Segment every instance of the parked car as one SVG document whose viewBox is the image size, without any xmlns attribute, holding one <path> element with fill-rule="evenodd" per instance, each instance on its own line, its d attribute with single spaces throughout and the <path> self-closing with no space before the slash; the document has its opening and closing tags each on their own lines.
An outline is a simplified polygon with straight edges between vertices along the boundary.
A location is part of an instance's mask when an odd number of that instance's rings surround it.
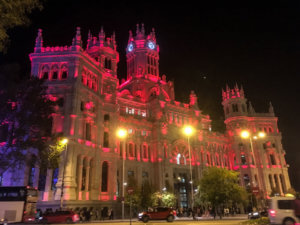
<svg viewBox="0 0 300 225">
<path fill-rule="evenodd" d="M 79 221 L 79 215 L 77 214 L 73 211 L 69 210 L 66 210 L 64 211 L 48 212 L 43 215 L 40 219 L 42 223 L 74 223 Z"/>
<path fill-rule="evenodd" d="M 173 222 L 175 218 L 176 214 L 176 212 L 174 209 L 165 207 L 159 207 L 140 213 L 139 212 L 138 219 L 143 222 L 146 223 L 150 220 L 167 220 L 167 222 Z"/>
<path fill-rule="evenodd" d="M 255 212 L 250 212 L 248 215 L 248 219 L 256 219 L 264 217 L 268 217 L 268 212 L 266 211 L 253 211 Z"/>
<path fill-rule="evenodd" d="M 268 212 L 271 225 L 272 224 L 293 225 L 296 223 L 300 223 L 300 219 L 295 216 L 294 206 L 294 202 L 295 198 L 293 197 L 273 197 L 268 201 L 269 208 Z"/>
</svg>

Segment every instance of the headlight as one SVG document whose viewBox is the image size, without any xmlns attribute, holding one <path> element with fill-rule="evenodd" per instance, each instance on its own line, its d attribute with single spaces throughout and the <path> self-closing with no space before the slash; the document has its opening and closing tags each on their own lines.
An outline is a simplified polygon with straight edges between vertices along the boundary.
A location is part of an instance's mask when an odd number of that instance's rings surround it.
<svg viewBox="0 0 300 225">
<path fill-rule="evenodd" d="M 257 214 L 258 216 L 258 212 L 256 212 L 252 214 L 256 216 Z"/>
<path fill-rule="evenodd" d="M 139 217 L 143 216 L 144 213 L 139 213 L 138 215 Z"/>
</svg>

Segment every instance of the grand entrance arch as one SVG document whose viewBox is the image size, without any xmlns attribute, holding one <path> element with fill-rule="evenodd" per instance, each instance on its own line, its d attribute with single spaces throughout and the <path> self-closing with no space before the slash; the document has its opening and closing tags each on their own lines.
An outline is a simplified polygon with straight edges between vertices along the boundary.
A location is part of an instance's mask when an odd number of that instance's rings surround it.
<svg viewBox="0 0 300 225">
<path fill-rule="evenodd" d="M 174 189 L 174 193 L 177 197 L 178 201 L 177 203 L 177 207 L 182 208 L 190 208 L 191 206 L 191 186 L 189 180 L 190 182 L 190 173 L 189 166 L 190 160 L 187 142 L 181 139 L 179 139 L 173 143 L 171 150 L 171 154 L 173 165 L 173 171 Z"/>
</svg>

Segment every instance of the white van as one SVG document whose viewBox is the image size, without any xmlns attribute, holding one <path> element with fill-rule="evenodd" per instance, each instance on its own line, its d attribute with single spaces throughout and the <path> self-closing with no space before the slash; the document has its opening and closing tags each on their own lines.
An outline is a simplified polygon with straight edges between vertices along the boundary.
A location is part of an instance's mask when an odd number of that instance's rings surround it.
<svg viewBox="0 0 300 225">
<path fill-rule="evenodd" d="M 271 225 L 272 224 L 293 225 L 299 223 L 300 225 L 300 219 L 295 216 L 295 213 L 293 207 L 295 198 L 293 197 L 273 197 L 267 201 L 269 202 L 268 206 L 269 205 L 268 213 Z"/>
</svg>

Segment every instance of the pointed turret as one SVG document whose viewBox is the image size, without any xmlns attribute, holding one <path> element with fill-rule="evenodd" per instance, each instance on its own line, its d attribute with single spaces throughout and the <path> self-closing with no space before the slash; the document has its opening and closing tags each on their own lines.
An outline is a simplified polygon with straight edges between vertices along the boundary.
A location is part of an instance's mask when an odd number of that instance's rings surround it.
<svg viewBox="0 0 300 225">
<path fill-rule="evenodd" d="M 41 50 L 43 46 L 43 40 L 42 33 L 42 29 L 38 29 L 38 34 L 36 38 L 34 52 L 38 53 L 42 51 Z"/>
<path fill-rule="evenodd" d="M 129 34 L 128 43 L 133 41 L 133 35 L 131 30 L 129 30 Z"/>
<path fill-rule="evenodd" d="M 73 37 L 72 47 L 73 45 L 73 50 L 79 51 L 80 50 L 82 46 L 82 42 L 81 35 L 80 27 L 77 27 L 76 30 L 76 34 L 74 38 Z"/>
<path fill-rule="evenodd" d="M 103 29 L 103 26 L 101 26 L 101 29 L 99 33 L 99 43 L 100 47 L 103 47 L 104 46 L 105 38 L 105 33 Z"/>
<path fill-rule="evenodd" d="M 191 90 L 190 97 L 190 103 L 189 103 L 191 108 L 198 109 L 199 109 L 198 107 L 198 103 L 197 96 L 194 91 L 195 90 Z"/>
<path fill-rule="evenodd" d="M 275 112 L 274 114 L 274 109 L 271 102 L 269 104 L 269 113 L 274 116 Z"/>
<path fill-rule="evenodd" d="M 159 47 L 156 42 L 154 29 L 148 34 L 145 33 L 145 28 L 144 24 L 138 25 L 137 23 L 136 28 L 136 35 L 133 35 L 131 31 L 129 33 L 129 38 L 127 48 L 127 63 L 128 61 L 127 70 L 127 79 L 134 77 L 144 77 L 148 79 L 156 80 L 156 81 L 160 79 L 159 74 Z"/>
<path fill-rule="evenodd" d="M 90 46 L 91 48 L 92 40 L 92 36 L 90 31 L 89 29 L 88 33 L 87 46 L 87 50 Z"/>
<path fill-rule="evenodd" d="M 243 87 L 239 88 L 237 82 L 232 89 L 226 84 L 226 90 L 225 92 L 223 88 L 222 91 L 222 97 L 223 101 L 222 104 L 224 107 L 225 116 L 226 118 L 238 116 L 246 116 L 248 112 L 247 109 L 247 100 L 245 99 Z"/>
<path fill-rule="evenodd" d="M 249 100 L 249 105 L 248 109 L 249 113 L 253 115 L 255 112 L 255 111 L 250 101 Z"/>
</svg>

